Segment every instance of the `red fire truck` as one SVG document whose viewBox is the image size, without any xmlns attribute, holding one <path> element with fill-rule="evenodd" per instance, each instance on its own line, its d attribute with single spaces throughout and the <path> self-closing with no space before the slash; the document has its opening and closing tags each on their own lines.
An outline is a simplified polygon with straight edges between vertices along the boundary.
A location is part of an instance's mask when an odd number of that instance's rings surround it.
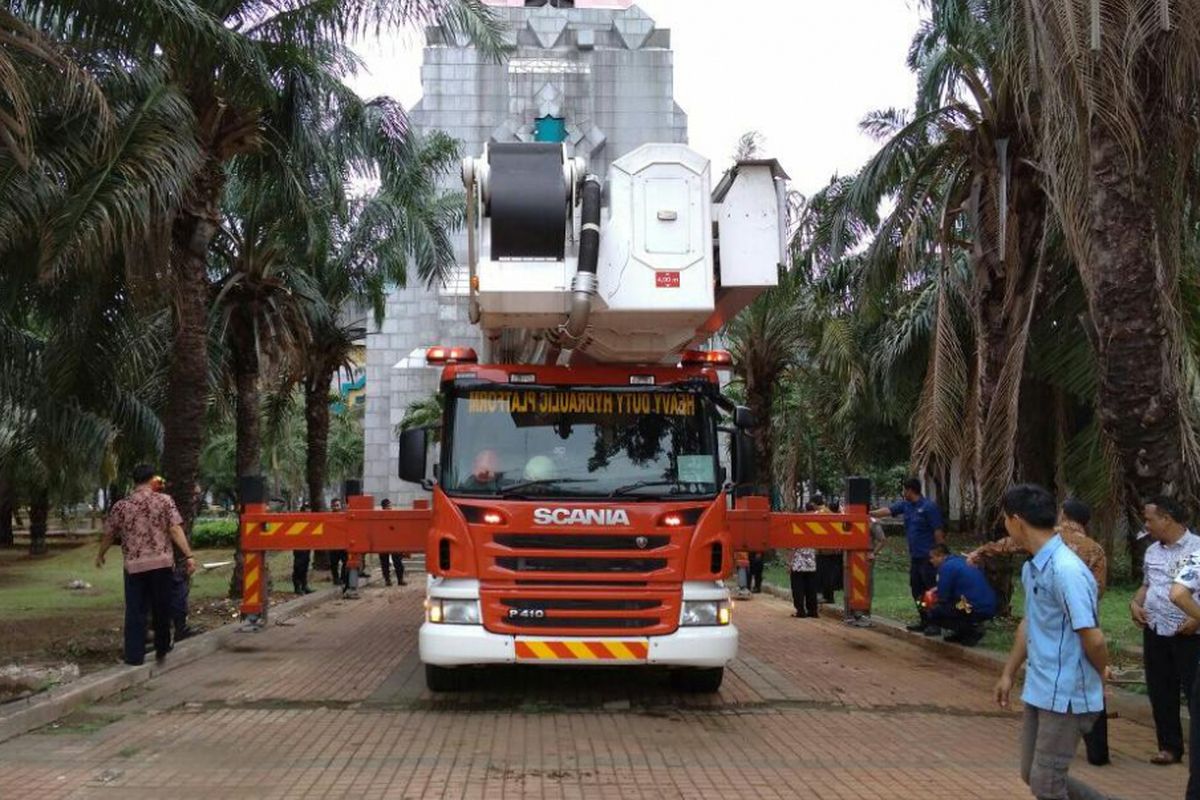
<svg viewBox="0 0 1200 800">
<path fill-rule="evenodd" d="M 806 547 L 846 552 L 847 608 L 869 610 L 867 481 L 848 480 L 845 514 L 773 513 L 757 487 L 751 415 L 722 395 L 720 376 L 732 363 L 722 350 L 697 349 L 753 298 L 774 284 L 785 253 L 784 173 L 774 161 L 742 162 L 710 191 L 707 161 L 681 145 L 649 145 L 614 163 L 606 188 L 558 145 L 493 145 L 483 157 L 463 163 L 467 190 L 472 321 L 481 326 L 489 351 L 481 364 L 474 348 L 435 345 L 426 354 L 431 367 L 441 368 L 442 423 L 436 430 L 410 429 L 399 436 L 399 475 L 431 494 L 410 509 L 377 510 L 370 496 L 348 496 L 345 511 L 325 513 L 267 513 L 254 486 L 246 487 L 241 533 L 246 560 L 243 612 L 254 619 L 266 612 L 263 552 L 284 549 L 347 549 L 355 569 L 366 552 L 425 551 L 428 575 L 419 646 L 430 690 L 455 689 L 466 670 L 490 664 L 663 665 L 683 691 L 716 691 L 738 648 L 733 603 L 725 585 L 736 550 Z"/>
</svg>

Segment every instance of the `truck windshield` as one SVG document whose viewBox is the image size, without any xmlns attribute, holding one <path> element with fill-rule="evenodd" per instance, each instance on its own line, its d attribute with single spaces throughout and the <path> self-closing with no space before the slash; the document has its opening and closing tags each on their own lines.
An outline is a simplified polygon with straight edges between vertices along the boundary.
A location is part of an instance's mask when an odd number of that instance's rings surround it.
<svg viewBox="0 0 1200 800">
<path fill-rule="evenodd" d="M 678 391 L 631 391 L 489 387 L 462 390 L 450 397 L 448 436 L 443 447 L 442 487 L 450 494 L 464 496 L 558 497 L 562 498 L 712 496 L 717 490 L 716 411 L 711 400 L 698 393 Z"/>
</svg>

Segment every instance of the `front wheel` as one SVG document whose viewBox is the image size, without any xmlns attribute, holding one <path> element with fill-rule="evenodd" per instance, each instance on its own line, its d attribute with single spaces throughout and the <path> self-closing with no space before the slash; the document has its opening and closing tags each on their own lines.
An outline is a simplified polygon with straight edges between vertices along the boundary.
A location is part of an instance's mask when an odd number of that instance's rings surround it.
<svg viewBox="0 0 1200 800">
<path fill-rule="evenodd" d="M 697 694 L 709 694 L 717 692 L 722 685 L 724 674 L 724 667 L 716 668 L 692 669 L 677 670 L 671 673 L 672 686 L 678 691 Z"/>
<path fill-rule="evenodd" d="M 433 692 L 453 692 L 459 690 L 462 685 L 462 677 L 458 670 L 441 666 L 425 664 L 425 679 L 427 688 Z"/>
</svg>

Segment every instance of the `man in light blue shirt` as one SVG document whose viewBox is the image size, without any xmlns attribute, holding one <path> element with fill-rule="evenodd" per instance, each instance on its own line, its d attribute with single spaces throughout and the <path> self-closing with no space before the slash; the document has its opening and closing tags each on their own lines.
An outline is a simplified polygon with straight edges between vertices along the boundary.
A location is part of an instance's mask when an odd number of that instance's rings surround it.
<svg viewBox="0 0 1200 800">
<path fill-rule="evenodd" d="M 1077 800 L 1106 797 L 1067 774 L 1082 734 L 1090 731 L 1104 707 L 1103 676 L 1107 667 L 1107 649 L 1098 619 L 1097 585 L 1090 571 L 1055 532 L 1057 509 L 1054 496 L 1040 486 L 1024 485 L 1009 489 L 1001 503 L 1007 533 L 1031 555 L 1022 572 L 1026 609 L 1007 663 L 994 691 L 1000 707 L 1007 708 L 1013 680 L 1022 663 L 1027 663 L 1022 701 L 1025 705 L 1021 761 L 1022 776 L 1036 798 Z"/>
</svg>

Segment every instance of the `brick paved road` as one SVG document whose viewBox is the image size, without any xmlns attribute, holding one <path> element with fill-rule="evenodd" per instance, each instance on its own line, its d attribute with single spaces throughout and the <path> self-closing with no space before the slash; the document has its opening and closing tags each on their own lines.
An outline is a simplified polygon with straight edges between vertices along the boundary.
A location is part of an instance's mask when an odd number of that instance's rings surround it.
<svg viewBox="0 0 1200 800">
<path fill-rule="evenodd" d="M 0 745 L 0 798 L 303 798 L 336 797 L 459 798 L 780 798 L 928 800 L 1027 798 L 1016 774 L 1017 715 L 996 712 L 988 697 L 993 676 L 939 661 L 916 646 L 828 621 L 791 619 L 786 604 L 763 596 L 737 608 L 744 646 L 718 698 L 674 695 L 662 673 L 507 669 L 488 672 L 474 691 L 437 699 L 426 692 L 415 651 L 420 589 L 368 589 L 363 600 L 332 603 L 289 625 L 238 638 L 233 648 L 157 678 L 141 690 L 78 714 L 59 725 Z M 1152 767 L 1143 760 L 1154 748 L 1149 729 L 1116 719 L 1111 726 L 1115 766 L 1095 770 L 1078 761 L 1072 771 L 1123 798 L 1182 798 L 1185 769 Z"/>
</svg>

